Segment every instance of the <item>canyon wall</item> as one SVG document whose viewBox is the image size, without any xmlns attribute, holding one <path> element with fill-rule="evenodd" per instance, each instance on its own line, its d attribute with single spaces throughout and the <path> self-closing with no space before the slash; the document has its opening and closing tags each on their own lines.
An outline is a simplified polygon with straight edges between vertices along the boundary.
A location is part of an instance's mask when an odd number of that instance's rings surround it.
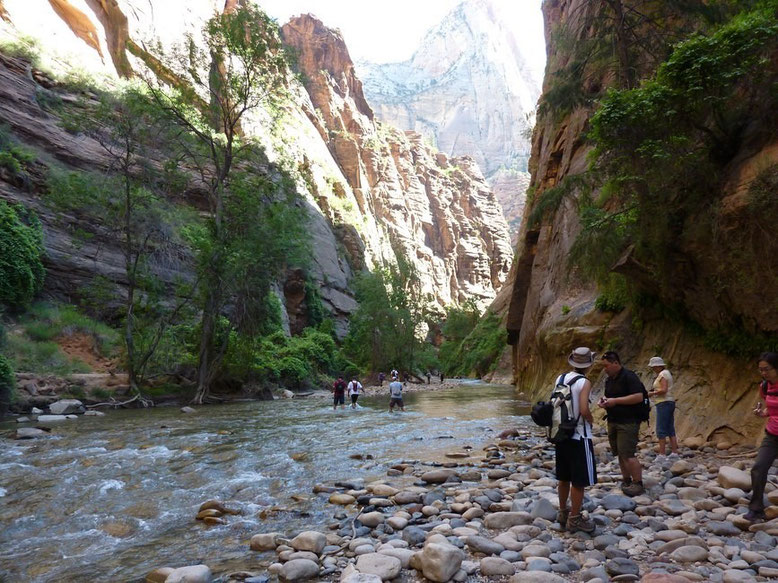
<svg viewBox="0 0 778 583">
<path fill-rule="evenodd" d="M 424 292 L 440 309 L 473 298 L 483 307 L 491 301 L 507 277 L 512 254 L 506 224 L 492 192 L 473 159 L 448 157 L 427 145 L 418 133 L 401 131 L 375 121 L 342 38 L 311 17 L 301 17 L 284 27 L 284 38 L 298 50 L 306 85 L 290 80 L 294 98 L 284 106 L 281 116 L 260 112 L 249 119 L 245 127 L 265 148 L 269 163 L 259 171 L 275 177 L 282 166 L 294 176 L 297 189 L 308 210 L 313 257 L 308 276 L 316 283 L 327 311 L 335 318 L 339 334 L 345 334 L 349 314 L 357 307 L 349 284 L 355 272 L 394 263 L 398 254 L 406 256 L 419 272 Z M 122 259 L 112 242 L 99 233 L 86 245 L 74 245 L 72 231 L 92 228 L 77 217 L 57 215 L 45 203 L 45 177 L 48 166 L 102 172 L 108 165 L 98 144 L 86 136 L 65 131 L 58 117 L 45 103 L 52 96 L 70 103 L 84 97 L 83 89 L 73 89 L 73 80 L 87 78 L 107 85 L 137 74 L 162 51 L 182 42 L 184 32 L 197 33 L 209 16 L 232 2 L 139 2 L 135 0 L 52 0 L 34 12 L 20 0 L 4 0 L 0 5 L 0 41 L 19 44 L 31 36 L 40 59 L 34 66 L 24 57 L 7 55 L 0 57 L 0 123 L 8 127 L 11 136 L 34 152 L 39 174 L 21 185 L 5 172 L 0 173 L 0 197 L 35 208 L 43 220 L 46 251 L 46 296 L 77 302 L 85 286 L 98 275 L 117 285 L 116 296 L 122 293 Z M 280 283 L 292 332 L 303 327 L 299 270 L 290 270 L 288 281 Z M 183 256 L 160 269 L 158 276 L 168 281 L 191 273 L 189 258 Z"/>
<path fill-rule="evenodd" d="M 490 0 L 469 0 L 459 5 L 437 25 L 429 30 L 411 58 L 406 62 L 382 64 L 358 62 L 357 69 L 364 82 L 365 91 L 378 119 L 400 128 L 421 132 L 441 151 L 451 155 L 470 155 L 475 159 L 495 192 L 514 234 L 518 231 L 529 175 L 527 170 L 535 108 L 540 92 L 541 81 L 529 62 L 528 48 L 522 34 L 522 23 L 512 22 L 501 10 L 501 3 Z"/>
<path fill-rule="evenodd" d="M 734 357 L 706 348 L 698 332 L 669 314 L 646 318 L 629 308 L 618 313 L 600 311 L 595 305 L 600 292 L 593 283 L 583 278 L 567 261 L 581 225 L 576 197 L 564 197 L 559 207 L 538 224 L 532 224 L 525 215 L 508 284 L 492 306 L 506 316 L 511 355 L 502 362 L 511 362 L 513 380 L 530 401 L 546 397 L 556 375 L 568 369 L 567 356 L 573 347 L 584 345 L 601 352 L 609 348 L 619 351 L 626 367 L 639 372 L 648 387 L 653 378 L 646 364 L 651 356 L 662 355 L 676 379 L 674 390 L 678 402 L 676 425 L 680 437 L 698 435 L 716 442 L 751 442 L 759 437 L 764 422 L 751 415 L 759 379 L 754 358 Z M 679 305 L 701 325 L 713 328 L 720 322 L 735 320 L 749 323 L 753 334 L 778 332 L 774 297 L 766 291 L 768 270 L 756 275 L 753 266 L 770 259 L 759 256 L 758 248 L 730 246 L 713 240 L 694 226 L 699 217 L 689 217 L 678 233 L 680 250 L 673 272 L 669 295 L 660 296 L 667 306 Z M 548 109 L 539 116 L 533 139 L 530 169 L 535 192 L 530 211 L 545 192 L 566 178 L 586 171 L 592 146 L 584 138 L 596 103 L 576 107 L 564 116 Z M 746 191 L 759 170 L 778 163 L 778 143 L 773 132 L 763 132 L 749 126 L 738 151 L 726 168 L 722 191 L 709 193 L 711 208 L 726 233 L 748 232 L 758 228 L 747 211 Z M 583 0 L 550 0 L 544 3 L 547 39 L 559 38 L 551 33 L 563 23 L 581 32 L 581 42 L 592 29 L 582 24 L 592 6 Z M 549 44 L 544 93 L 550 89 L 554 73 L 568 64 L 571 55 L 552 40 Z M 597 91 L 615 82 L 613 70 L 588 78 L 584 93 Z M 651 274 L 635 274 L 635 266 L 613 265 L 615 271 L 650 281 Z M 598 394 L 603 388 L 604 374 L 597 364 L 590 374 Z M 715 273 L 720 285 L 710 285 Z M 722 276 L 722 265 L 732 272 Z"/>
</svg>

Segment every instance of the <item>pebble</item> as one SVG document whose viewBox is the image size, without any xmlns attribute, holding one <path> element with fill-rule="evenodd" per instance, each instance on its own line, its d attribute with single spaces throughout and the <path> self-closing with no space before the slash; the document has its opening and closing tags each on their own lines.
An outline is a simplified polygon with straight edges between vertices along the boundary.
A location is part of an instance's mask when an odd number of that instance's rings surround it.
<svg viewBox="0 0 778 583">
<path fill-rule="evenodd" d="M 598 468 L 600 483 L 585 490 L 584 509 L 598 526 L 594 535 L 565 532 L 557 523 L 557 500 L 552 449 L 545 442 L 525 438 L 487 447 L 479 462 L 476 455 L 439 464 L 405 461 L 390 468 L 383 480 L 367 483 L 358 479 L 314 487 L 333 504 L 329 535 L 307 530 L 286 542 L 283 533 L 260 533 L 251 538 L 251 550 L 276 551 L 277 562 L 267 566 L 267 573 L 291 581 L 326 578 L 344 583 L 363 583 L 392 580 L 465 581 L 474 576 L 500 578 L 511 583 L 561 583 L 567 580 L 660 583 L 765 581 L 778 577 L 778 520 L 752 525 L 743 520 L 750 488 L 749 461 L 723 463 L 715 454 L 715 446 L 684 450 L 682 457 L 658 459 L 648 448 L 640 452 L 647 493 L 631 499 L 621 492 L 618 462 L 610 456 L 605 436 L 596 438 L 602 456 Z M 778 504 L 778 488 L 768 493 L 770 502 Z M 778 516 L 778 505 L 768 508 Z"/>
</svg>

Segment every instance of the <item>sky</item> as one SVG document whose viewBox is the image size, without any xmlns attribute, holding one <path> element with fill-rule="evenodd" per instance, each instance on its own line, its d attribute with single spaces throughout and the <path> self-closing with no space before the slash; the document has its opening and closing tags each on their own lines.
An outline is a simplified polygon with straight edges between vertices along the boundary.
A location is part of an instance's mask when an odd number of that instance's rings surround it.
<svg viewBox="0 0 778 583">
<path fill-rule="evenodd" d="M 427 30 L 437 23 L 463 0 L 256 0 L 266 13 L 283 25 L 290 17 L 305 13 L 312 13 L 326 25 L 340 30 L 353 60 L 363 60 L 379 63 L 404 61 L 410 58 Z M 522 43 L 523 52 L 530 61 L 542 71 L 545 61 L 545 54 L 542 16 L 540 10 L 541 0 L 493 0 L 507 16 L 506 20 L 516 28 Z"/>
</svg>

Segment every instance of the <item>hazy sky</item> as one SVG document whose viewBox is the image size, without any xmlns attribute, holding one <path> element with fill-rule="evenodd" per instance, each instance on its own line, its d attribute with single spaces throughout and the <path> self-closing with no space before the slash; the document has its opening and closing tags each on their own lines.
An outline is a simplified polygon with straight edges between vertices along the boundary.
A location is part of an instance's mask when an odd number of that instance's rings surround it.
<svg viewBox="0 0 778 583">
<path fill-rule="evenodd" d="M 311 12 L 329 27 L 340 29 L 346 42 L 352 59 L 376 62 L 399 62 L 409 58 L 428 29 L 436 24 L 463 0 L 257 0 L 259 5 L 282 25 L 292 16 Z M 515 26 L 525 52 L 534 65 L 542 70 L 545 60 L 545 54 L 542 17 L 540 10 L 541 0 L 494 0 L 506 14 L 507 23 Z"/>
</svg>

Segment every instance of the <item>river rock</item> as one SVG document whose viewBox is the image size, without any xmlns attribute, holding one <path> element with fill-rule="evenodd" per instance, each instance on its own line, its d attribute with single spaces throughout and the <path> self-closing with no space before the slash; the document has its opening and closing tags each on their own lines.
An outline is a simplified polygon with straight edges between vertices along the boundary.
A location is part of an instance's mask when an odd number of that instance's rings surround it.
<svg viewBox="0 0 778 583">
<path fill-rule="evenodd" d="M 65 415 L 79 413 L 84 413 L 84 408 L 83 404 L 80 400 L 74 399 L 63 399 L 49 404 L 49 410 L 52 415 Z"/>
<path fill-rule="evenodd" d="M 509 576 L 514 574 L 516 569 L 512 563 L 504 559 L 497 557 L 485 557 L 480 562 L 480 570 L 482 575 L 487 576 Z"/>
<path fill-rule="evenodd" d="M 393 496 L 399 493 L 399 490 L 391 486 L 382 483 L 378 483 L 368 487 L 368 491 L 372 489 L 373 494 L 380 497 L 388 497 Z"/>
<path fill-rule="evenodd" d="M 319 574 L 319 567 L 317 563 L 308 559 L 293 559 L 283 564 L 279 574 L 282 579 L 292 582 L 318 578 Z"/>
<path fill-rule="evenodd" d="M 210 583 L 212 580 L 212 574 L 210 568 L 203 564 L 199 565 L 189 566 L 174 569 L 165 580 L 165 583 Z"/>
<path fill-rule="evenodd" d="M 348 494 L 342 493 L 332 493 L 329 498 L 329 502 L 333 504 L 344 505 L 348 505 L 353 504 L 357 499 L 353 496 Z"/>
<path fill-rule="evenodd" d="M 304 531 L 291 540 L 289 544 L 295 549 L 298 550 L 310 551 L 315 553 L 320 554 L 326 544 L 326 536 L 320 532 L 314 531 Z"/>
<path fill-rule="evenodd" d="M 39 423 L 57 422 L 66 421 L 68 418 L 64 415 L 55 415 L 39 415 L 37 419 Z"/>
<path fill-rule="evenodd" d="M 744 491 L 751 491 L 751 479 L 750 474 L 742 470 L 728 466 L 720 466 L 717 477 L 717 481 L 724 489 L 733 488 L 738 488 Z"/>
<path fill-rule="evenodd" d="M 557 518 L 557 510 L 549 500 L 545 498 L 539 498 L 532 508 L 531 515 L 534 518 L 542 518 L 546 520 L 553 521 Z"/>
<path fill-rule="evenodd" d="M 14 435 L 14 439 L 20 440 L 21 439 L 31 439 L 44 436 L 48 434 L 48 432 L 42 429 L 30 427 L 25 427 L 17 429 Z"/>
<path fill-rule="evenodd" d="M 394 495 L 393 499 L 396 504 L 400 505 L 413 504 L 417 503 L 421 500 L 422 494 L 418 492 L 403 490 Z"/>
<path fill-rule="evenodd" d="M 443 583 L 449 581 L 459 570 L 461 564 L 464 559 L 464 553 L 458 548 L 450 544 L 432 542 L 428 542 L 420 553 L 413 556 L 419 559 L 421 566 L 421 571 L 426 578 L 436 582 Z"/>
<path fill-rule="evenodd" d="M 488 529 L 499 530 L 506 530 L 512 526 L 523 525 L 528 525 L 533 522 L 533 518 L 528 512 L 496 512 L 486 516 L 484 520 L 484 524 Z"/>
<path fill-rule="evenodd" d="M 370 512 L 360 515 L 359 520 L 362 524 L 371 528 L 374 528 L 385 521 L 385 516 L 382 512 L 374 511 L 375 512 Z"/>
<path fill-rule="evenodd" d="M 381 583 L 381 579 L 379 576 L 371 574 L 358 572 L 354 564 L 350 564 L 342 571 L 340 579 L 340 583 Z"/>
<path fill-rule="evenodd" d="M 286 389 L 282 391 L 281 395 L 283 399 L 293 399 L 295 395 L 293 394 L 295 393 L 290 390 Z"/>
<path fill-rule="evenodd" d="M 401 562 L 402 568 L 408 568 L 412 556 L 416 554 L 417 551 L 415 551 L 405 548 L 381 548 L 378 552 L 389 556 L 397 558 Z"/>
<path fill-rule="evenodd" d="M 466 541 L 467 546 L 472 550 L 487 555 L 498 555 L 505 550 L 504 546 L 487 538 L 480 536 L 469 536 Z"/>
<path fill-rule="evenodd" d="M 180 408 L 180 412 L 187 414 L 192 414 L 198 412 L 194 408 L 187 406 L 185 406 Z"/>
<path fill-rule="evenodd" d="M 567 581 L 562 577 L 553 573 L 538 571 L 525 571 L 514 574 L 508 581 L 508 583 L 567 583 Z"/>
<path fill-rule="evenodd" d="M 92 416 L 99 417 L 106 416 L 106 413 L 96 410 L 89 410 L 85 411 L 84 416 Z"/>
<path fill-rule="evenodd" d="M 687 563 L 707 560 L 708 556 L 708 551 L 705 549 L 695 545 L 686 545 L 678 548 L 671 553 L 670 556 L 673 560 L 682 563 Z"/>
<path fill-rule="evenodd" d="M 438 483 L 444 483 L 450 478 L 455 475 L 455 471 L 448 469 L 441 469 L 437 470 L 434 470 L 423 473 L 420 478 L 424 482 L 437 484 Z"/>
<path fill-rule="evenodd" d="M 408 522 L 406 518 L 399 516 L 392 516 L 386 520 L 386 523 L 395 530 L 402 530 L 407 526 Z"/>
<path fill-rule="evenodd" d="M 396 557 L 380 553 L 372 553 L 362 555 L 357 558 L 356 566 L 357 570 L 363 573 L 378 575 L 382 581 L 391 580 L 398 576 L 402 567 L 401 561 Z"/>
<path fill-rule="evenodd" d="M 645 575 L 640 579 L 641 583 L 689 583 L 690 579 L 680 575 L 665 573 L 659 573 L 661 572 L 653 573 L 653 572 Z"/>
<path fill-rule="evenodd" d="M 281 533 L 273 532 L 269 533 L 261 533 L 253 536 L 250 541 L 250 549 L 254 551 L 260 551 L 275 550 L 278 545 L 278 538 L 281 537 Z"/>
<path fill-rule="evenodd" d="M 144 580 L 144 583 L 165 583 L 167 578 L 175 569 L 171 567 L 161 567 L 154 570 L 147 574 Z"/>
</svg>

